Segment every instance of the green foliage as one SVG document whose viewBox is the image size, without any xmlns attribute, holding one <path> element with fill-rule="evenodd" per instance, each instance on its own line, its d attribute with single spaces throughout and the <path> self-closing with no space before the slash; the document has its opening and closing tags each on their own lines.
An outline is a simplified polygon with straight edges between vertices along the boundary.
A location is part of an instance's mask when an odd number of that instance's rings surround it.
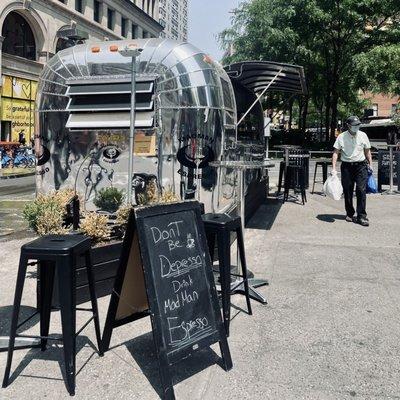
<svg viewBox="0 0 400 400">
<path fill-rule="evenodd" d="M 379 93 L 379 92 L 390 93 L 400 95 L 400 32 L 399 35 L 399 43 L 397 44 L 376 46 L 368 51 L 358 55 L 356 59 L 359 71 L 358 76 L 359 80 L 358 82 L 361 88 Z"/>
<path fill-rule="evenodd" d="M 107 187 L 109 188 L 104 188 L 99 191 L 96 195 L 94 202 L 95 206 L 104 211 L 113 212 L 117 211 L 121 205 L 124 199 L 124 191 L 113 187 Z"/>
<path fill-rule="evenodd" d="M 309 109 L 313 108 L 319 110 L 324 125 L 333 134 L 337 121 L 350 113 L 359 114 L 363 106 L 359 98 L 359 89 L 399 93 L 400 26 L 400 1 L 396 0 L 254 0 L 244 2 L 235 10 L 231 28 L 221 32 L 220 41 L 224 48 L 233 50 L 233 54 L 227 55 L 224 60 L 225 64 L 245 60 L 267 60 L 302 65 L 305 71 L 309 93 L 299 106 L 303 121 L 300 125 L 304 130 Z"/>
</svg>

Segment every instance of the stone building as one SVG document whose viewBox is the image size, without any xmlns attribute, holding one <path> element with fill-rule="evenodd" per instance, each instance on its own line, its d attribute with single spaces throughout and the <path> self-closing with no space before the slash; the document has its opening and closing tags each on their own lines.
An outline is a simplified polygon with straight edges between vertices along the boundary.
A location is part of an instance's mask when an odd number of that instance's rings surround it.
<svg viewBox="0 0 400 400">
<path fill-rule="evenodd" d="M 188 0 L 159 0 L 159 22 L 165 28 L 161 34 L 162 37 L 164 37 L 180 41 L 187 41 L 188 31 Z"/>
<path fill-rule="evenodd" d="M 83 41 L 112 40 L 126 38 L 137 38 L 158 37 L 162 29 L 158 14 L 159 7 L 158 0 L 0 0 L 0 89 L 1 93 L 0 104 L 0 141 L 17 141 L 23 134 L 28 144 L 34 133 L 34 105 L 38 78 L 43 66 L 57 51 Z"/>
</svg>

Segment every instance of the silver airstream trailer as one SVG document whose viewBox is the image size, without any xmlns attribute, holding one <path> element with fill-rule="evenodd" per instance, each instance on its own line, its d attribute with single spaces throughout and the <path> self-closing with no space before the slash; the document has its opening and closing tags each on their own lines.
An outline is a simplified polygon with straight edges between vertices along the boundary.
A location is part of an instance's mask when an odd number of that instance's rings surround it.
<svg viewBox="0 0 400 400">
<path fill-rule="evenodd" d="M 136 106 L 133 185 L 136 192 L 142 191 L 149 179 L 155 179 L 160 188 L 167 188 L 183 199 L 196 198 L 203 202 L 207 211 L 223 211 L 234 207 L 234 194 L 235 172 L 226 169 L 219 171 L 209 166 L 209 162 L 234 157 L 236 141 L 236 105 L 231 81 L 222 67 L 192 45 L 163 39 L 145 39 L 135 41 L 138 47 L 143 48 L 137 63 Z M 111 186 L 126 190 L 128 183 L 128 174 L 131 80 L 131 60 L 112 50 L 117 45 L 120 49 L 133 41 L 107 42 L 80 45 L 58 52 L 44 68 L 40 79 L 38 95 L 38 149 L 37 192 L 42 193 L 61 188 L 75 188 L 84 198 L 84 208 L 94 209 L 93 200 L 100 188 Z"/>
<path fill-rule="evenodd" d="M 264 159 L 263 116 L 262 99 L 269 90 L 290 92 L 294 95 L 306 93 L 302 67 L 261 61 L 237 63 L 225 68 L 191 44 L 156 38 L 139 40 L 110 41 L 80 45 L 58 52 L 45 67 L 40 78 L 38 93 L 38 118 L 36 151 L 38 156 L 37 179 L 37 192 L 42 193 L 63 188 L 74 188 L 84 200 L 83 209 L 94 210 L 93 199 L 101 188 L 111 186 L 126 190 L 128 186 L 129 135 L 131 102 L 131 59 L 123 56 L 118 50 L 132 43 L 142 50 L 137 62 L 136 108 L 133 173 L 132 183 L 136 196 L 145 190 L 147 182 L 155 179 L 160 189 L 172 190 L 181 200 L 195 198 L 203 202 L 207 212 L 232 212 L 237 206 L 238 199 L 237 192 L 238 172 L 231 168 L 212 168 L 210 162 L 242 160 L 259 162 Z M 248 203 L 256 206 L 265 196 L 265 183 L 262 171 L 255 169 L 247 172 L 244 186 L 247 194 L 259 200 Z"/>
</svg>

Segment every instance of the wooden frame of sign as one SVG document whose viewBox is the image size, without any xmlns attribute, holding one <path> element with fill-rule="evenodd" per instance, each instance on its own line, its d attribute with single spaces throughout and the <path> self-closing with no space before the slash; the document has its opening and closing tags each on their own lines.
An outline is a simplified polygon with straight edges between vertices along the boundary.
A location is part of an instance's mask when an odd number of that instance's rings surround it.
<svg viewBox="0 0 400 400">
<path fill-rule="evenodd" d="M 205 232 L 198 202 L 185 202 L 136 208 L 131 212 L 124 241 L 119 268 L 111 298 L 102 340 L 103 351 L 108 351 L 113 328 L 120 326 L 146 316 L 151 316 L 153 335 L 159 365 L 164 399 L 175 399 L 172 380 L 169 367 L 201 349 L 219 342 L 224 366 L 227 371 L 232 368 L 232 361 L 219 306 Z"/>
</svg>

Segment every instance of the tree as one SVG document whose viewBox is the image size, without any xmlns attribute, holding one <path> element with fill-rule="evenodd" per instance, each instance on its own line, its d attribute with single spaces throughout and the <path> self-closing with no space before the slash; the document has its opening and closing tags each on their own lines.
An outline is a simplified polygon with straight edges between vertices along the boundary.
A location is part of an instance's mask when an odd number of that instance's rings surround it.
<svg viewBox="0 0 400 400">
<path fill-rule="evenodd" d="M 358 95 L 360 89 L 370 87 L 392 89 L 398 79 L 398 64 L 388 66 L 383 63 L 399 51 L 399 40 L 400 0 L 253 0 L 244 2 L 235 10 L 232 27 L 224 31 L 220 36 L 222 47 L 233 46 L 234 53 L 224 59 L 226 63 L 247 59 L 268 60 L 302 65 L 305 70 L 309 93 L 300 103 L 302 114 L 300 126 L 305 127 L 310 100 L 315 108 L 324 111 L 326 132 L 331 134 L 329 138 L 333 141 L 340 111 L 353 110 L 362 105 Z M 391 69 L 384 80 L 378 67 Z M 368 75 L 376 78 L 368 80 Z"/>
</svg>

